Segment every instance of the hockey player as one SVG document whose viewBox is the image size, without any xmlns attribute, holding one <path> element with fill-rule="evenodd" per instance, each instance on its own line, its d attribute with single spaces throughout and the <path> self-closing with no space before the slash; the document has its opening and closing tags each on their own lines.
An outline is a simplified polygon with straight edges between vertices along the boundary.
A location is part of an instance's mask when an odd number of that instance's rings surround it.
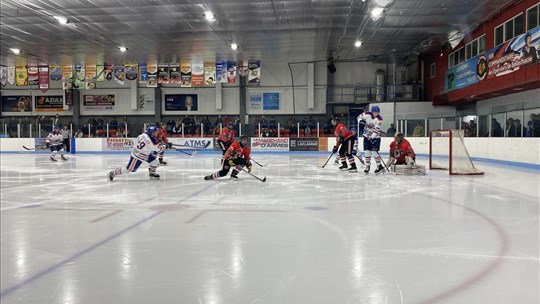
<svg viewBox="0 0 540 304">
<path fill-rule="evenodd" d="M 231 167 L 234 167 L 233 171 L 230 177 L 233 179 L 238 179 L 237 175 L 242 169 L 246 165 L 248 172 L 251 172 L 252 166 L 250 159 L 250 149 L 248 146 L 249 140 L 247 136 L 242 136 L 239 142 L 233 142 L 226 151 L 222 158 L 222 167 L 220 171 L 204 177 L 204 180 L 210 180 L 226 176 L 228 173 Z"/>
<path fill-rule="evenodd" d="M 157 138 L 158 128 L 152 125 L 147 128 L 146 132 L 138 136 L 136 145 L 133 149 L 128 163 L 126 167 L 116 168 L 108 173 L 108 179 L 112 182 L 116 175 L 128 174 L 132 172 L 136 172 L 142 162 L 149 162 L 149 175 L 151 179 L 158 179 L 161 177 L 156 172 L 156 170 L 159 165 L 158 154 L 165 149 L 165 145 L 161 144 Z"/>
<path fill-rule="evenodd" d="M 338 118 L 332 118 L 331 124 L 335 127 L 334 134 L 336 137 L 336 144 L 333 148 L 332 152 L 335 153 L 339 151 L 339 156 L 342 165 L 338 168 L 341 170 L 347 170 L 351 173 L 357 172 L 356 164 L 354 158 L 352 154 L 354 143 L 354 138 L 353 133 L 346 128 L 344 124 L 340 123 Z M 350 168 L 347 168 L 346 157 L 350 165 Z"/>
<path fill-rule="evenodd" d="M 377 166 L 374 174 L 379 174 L 384 172 L 384 168 L 381 162 L 381 158 L 378 152 L 380 149 L 380 144 L 381 140 L 380 136 L 383 119 L 380 115 L 380 108 L 377 106 L 373 106 L 370 112 L 368 111 L 364 112 L 358 116 L 357 120 L 360 125 L 364 125 L 363 135 L 364 139 L 363 142 L 365 154 L 365 168 L 364 173 L 368 174 L 370 170 L 371 157 L 374 151 L 375 153 L 375 159 Z"/>
<path fill-rule="evenodd" d="M 402 165 L 404 164 L 408 166 L 413 166 L 415 163 L 415 153 L 411 145 L 407 139 L 405 139 L 403 133 L 397 132 L 394 137 L 395 140 L 390 144 L 390 155 L 389 159 L 387 163 L 387 168 L 391 165 Z"/>
<path fill-rule="evenodd" d="M 170 148 L 173 144 L 169 143 L 167 135 L 168 135 L 166 128 L 166 124 L 162 122 L 160 125 L 160 128 L 158 128 L 157 139 L 160 144 L 165 146 L 166 148 Z M 167 165 L 167 163 L 164 159 L 164 151 L 159 152 L 159 163 L 162 165 Z"/>
<path fill-rule="evenodd" d="M 228 148 L 234 141 L 235 131 L 234 133 L 233 127 L 233 123 L 229 120 L 226 127 L 222 128 L 221 132 L 218 138 L 218 142 L 219 146 L 222 150 L 222 155 L 226 155 L 225 154 Z"/>
<path fill-rule="evenodd" d="M 57 152 L 59 152 L 61 156 L 61 159 L 67 161 L 68 159 L 64 156 L 63 141 L 63 137 L 60 130 L 59 126 L 55 125 L 54 125 L 51 133 L 49 133 L 46 139 L 46 144 L 50 149 L 51 153 L 50 157 L 51 161 L 55 162 L 57 161 L 56 156 Z"/>
<path fill-rule="evenodd" d="M 353 133 L 353 142 L 354 142 L 353 146 L 352 155 L 354 156 L 356 155 L 361 163 L 364 164 L 364 163 L 362 159 L 361 153 L 358 153 L 358 138 L 357 131 L 355 127 L 353 127 L 349 130 Z M 340 158 L 339 153 L 336 157 L 334 164 L 339 164 L 340 160 Z"/>
</svg>

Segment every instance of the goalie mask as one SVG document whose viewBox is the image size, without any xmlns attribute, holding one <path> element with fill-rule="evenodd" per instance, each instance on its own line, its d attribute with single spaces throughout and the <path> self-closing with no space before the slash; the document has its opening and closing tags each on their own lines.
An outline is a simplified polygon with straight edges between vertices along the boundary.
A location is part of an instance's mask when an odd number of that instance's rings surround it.
<svg viewBox="0 0 540 304">
<path fill-rule="evenodd" d="M 249 140 L 247 136 L 242 136 L 240 139 L 240 146 L 243 148 L 247 146 L 249 142 Z"/>
<path fill-rule="evenodd" d="M 395 134 L 395 139 L 397 143 L 401 143 L 399 142 L 403 141 L 404 137 L 403 133 L 398 132 L 398 133 Z"/>
</svg>

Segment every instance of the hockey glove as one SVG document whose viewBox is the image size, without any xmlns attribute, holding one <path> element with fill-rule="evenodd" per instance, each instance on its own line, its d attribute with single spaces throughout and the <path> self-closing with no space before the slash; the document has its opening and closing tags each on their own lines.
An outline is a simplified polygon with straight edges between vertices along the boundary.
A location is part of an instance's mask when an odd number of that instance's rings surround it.
<svg viewBox="0 0 540 304">
<path fill-rule="evenodd" d="M 248 172 L 251 172 L 252 170 L 252 165 L 250 162 L 248 165 L 247 163 L 247 168 Z"/>
<path fill-rule="evenodd" d="M 50 147 L 50 143 L 48 142 L 46 142 L 46 147 L 49 148 Z"/>
<path fill-rule="evenodd" d="M 172 143 L 167 143 L 167 147 L 168 149 L 172 149 L 173 145 Z"/>
<path fill-rule="evenodd" d="M 228 162 L 228 163 L 230 167 L 234 167 L 234 160 L 233 159 L 229 159 Z"/>
<path fill-rule="evenodd" d="M 371 135 L 371 139 L 375 139 L 377 137 L 377 133 L 373 132 Z"/>
<path fill-rule="evenodd" d="M 332 153 L 336 153 L 337 152 L 339 147 L 338 146 L 334 146 L 332 150 Z"/>
</svg>

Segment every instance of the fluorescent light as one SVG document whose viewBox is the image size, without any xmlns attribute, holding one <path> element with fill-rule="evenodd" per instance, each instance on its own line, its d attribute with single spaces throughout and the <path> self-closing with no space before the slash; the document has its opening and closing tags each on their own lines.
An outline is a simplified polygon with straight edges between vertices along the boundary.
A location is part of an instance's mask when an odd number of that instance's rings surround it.
<svg viewBox="0 0 540 304">
<path fill-rule="evenodd" d="M 205 19 L 208 21 L 214 21 L 215 19 L 215 15 L 210 11 L 205 11 L 204 14 Z"/>
<path fill-rule="evenodd" d="M 67 18 L 59 16 L 53 16 L 53 18 L 57 20 L 60 24 L 68 24 L 69 22 L 69 20 Z"/>
<path fill-rule="evenodd" d="M 118 48 L 121 52 L 125 52 L 129 49 L 123 46 L 119 46 Z"/>
<path fill-rule="evenodd" d="M 359 47 L 363 44 L 362 43 L 360 40 L 358 40 L 354 43 L 355 47 L 359 48 L 357 47 Z"/>
<path fill-rule="evenodd" d="M 11 51 L 15 54 L 20 54 L 21 50 L 20 52 L 20 49 L 16 48 L 10 48 Z"/>
<path fill-rule="evenodd" d="M 236 43 L 232 43 L 231 45 L 231 49 L 235 50 L 239 47 Z"/>
<path fill-rule="evenodd" d="M 373 18 L 377 18 L 381 16 L 384 11 L 384 8 L 380 7 L 376 7 L 372 10 L 371 14 Z"/>
</svg>

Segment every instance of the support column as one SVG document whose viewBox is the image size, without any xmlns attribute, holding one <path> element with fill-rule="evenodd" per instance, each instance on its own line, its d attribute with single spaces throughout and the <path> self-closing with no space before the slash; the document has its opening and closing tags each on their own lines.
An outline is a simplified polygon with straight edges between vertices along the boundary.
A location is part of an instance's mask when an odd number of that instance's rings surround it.
<svg viewBox="0 0 540 304">
<path fill-rule="evenodd" d="M 154 89 L 155 96 L 154 94 L 155 106 L 155 121 L 157 122 L 161 122 L 162 116 L 162 101 L 161 94 L 162 96 L 161 87 L 158 87 Z"/>
</svg>

